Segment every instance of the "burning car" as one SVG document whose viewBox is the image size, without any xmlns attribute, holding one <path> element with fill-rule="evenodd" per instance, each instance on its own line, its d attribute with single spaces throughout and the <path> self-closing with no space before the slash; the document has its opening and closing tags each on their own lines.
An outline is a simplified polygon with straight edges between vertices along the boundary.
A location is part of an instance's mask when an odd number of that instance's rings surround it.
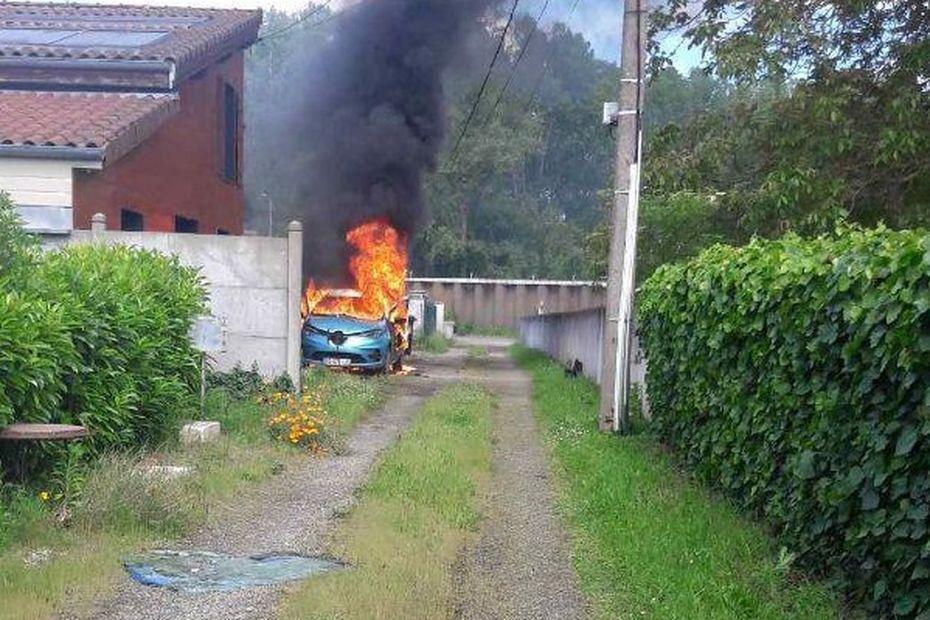
<svg viewBox="0 0 930 620">
<path fill-rule="evenodd" d="M 400 367 L 403 355 L 409 352 L 411 339 L 406 299 L 407 239 L 385 220 L 375 220 L 363 224 L 346 233 L 346 242 L 352 250 L 349 268 L 355 288 L 336 289 L 319 286 L 312 280 L 308 285 L 303 302 L 304 325 L 302 335 L 304 364 L 370 370 L 386 370 Z"/>
<path fill-rule="evenodd" d="M 311 314 L 305 319 L 302 337 L 304 364 L 378 371 L 385 371 L 399 366 L 406 351 L 406 341 L 398 337 L 398 327 L 385 316 L 377 321 L 344 314 Z M 362 293 L 355 291 L 337 291 L 328 291 L 327 299 L 359 299 Z"/>
</svg>

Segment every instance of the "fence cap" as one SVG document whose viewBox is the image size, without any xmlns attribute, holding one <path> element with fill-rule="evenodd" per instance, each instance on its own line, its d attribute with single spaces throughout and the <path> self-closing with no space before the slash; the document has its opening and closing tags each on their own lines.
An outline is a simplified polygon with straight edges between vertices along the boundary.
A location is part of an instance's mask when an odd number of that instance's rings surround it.
<svg viewBox="0 0 930 620">
<path fill-rule="evenodd" d="M 302 231 L 303 227 L 301 221 L 292 220 L 288 225 L 288 232 L 298 232 Z"/>
</svg>

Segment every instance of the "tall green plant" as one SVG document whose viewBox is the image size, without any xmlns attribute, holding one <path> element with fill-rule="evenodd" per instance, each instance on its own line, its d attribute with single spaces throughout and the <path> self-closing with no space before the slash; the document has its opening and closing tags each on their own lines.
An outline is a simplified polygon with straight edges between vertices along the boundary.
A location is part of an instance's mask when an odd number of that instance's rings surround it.
<svg viewBox="0 0 930 620">
<path fill-rule="evenodd" d="M 767 518 L 806 568 L 840 579 L 853 599 L 866 602 L 875 615 L 906 617 L 930 615 L 930 278 L 930 235 L 920 232 L 849 230 L 807 241 L 792 235 L 778 241 L 755 241 L 741 249 L 717 245 L 687 264 L 661 267 L 643 286 L 638 316 L 649 361 L 648 384 L 657 430 L 693 465 L 700 476 L 715 483 L 737 501 Z"/>
<path fill-rule="evenodd" d="M 19 218 L 9 197 L 5 192 L 0 191 L 0 291 L 16 284 L 15 279 L 26 277 L 26 269 L 34 262 L 37 243 L 35 238 L 24 231 Z"/>
<path fill-rule="evenodd" d="M 78 369 L 66 375 L 67 394 L 61 410 L 55 418 L 88 426 L 94 433 L 93 443 L 100 447 L 126 446 L 157 438 L 167 430 L 188 405 L 198 379 L 198 357 L 188 342 L 188 331 L 195 316 L 203 311 L 204 291 L 197 271 L 180 265 L 177 260 L 149 251 L 120 247 L 72 246 L 47 256 L 37 268 L 33 292 L 43 298 L 56 300 L 63 307 L 80 362 Z"/>
</svg>

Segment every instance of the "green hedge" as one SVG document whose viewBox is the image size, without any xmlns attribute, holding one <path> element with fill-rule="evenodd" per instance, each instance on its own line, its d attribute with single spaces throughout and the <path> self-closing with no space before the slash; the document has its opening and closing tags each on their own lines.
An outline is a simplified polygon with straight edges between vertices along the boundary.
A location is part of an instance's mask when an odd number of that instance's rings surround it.
<svg viewBox="0 0 930 620">
<path fill-rule="evenodd" d="M 93 433 L 81 452 L 91 455 L 162 439 L 192 407 L 199 378 L 199 358 L 188 342 L 188 331 L 195 317 L 204 311 L 205 291 L 198 272 L 156 252 L 120 247 L 74 246 L 44 254 L 35 252 L 35 243 L 19 232 L 9 200 L 0 194 L 0 239 L 9 241 L 0 258 L 0 426 L 19 421 L 81 424 Z M 36 446 L 28 451 L 25 461 L 37 475 L 53 470 L 65 451 Z M 8 446 L 2 446 L 6 458 L 23 459 L 23 454 L 12 455 Z"/>
<path fill-rule="evenodd" d="M 930 234 L 881 230 L 846 230 L 812 241 L 790 236 L 778 241 L 756 241 L 740 249 L 716 245 L 688 264 L 661 267 L 643 286 L 639 301 L 640 331 L 649 361 L 648 385 L 657 431 L 693 465 L 699 475 L 720 487 L 742 505 L 766 517 L 804 568 L 838 580 L 854 601 L 864 603 L 874 615 L 930 616 L 930 249 Z"/>
<path fill-rule="evenodd" d="M 191 348 L 187 335 L 193 319 L 203 311 L 204 291 L 196 271 L 181 265 L 175 258 L 133 248 L 91 245 L 70 247 L 43 257 L 29 290 L 43 300 L 54 300 L 60 306 L 79 361 L 76 370 L 65 375 L 66 389 L 59 407 L 41 412 L 46 419 L 83 424 L 94 432 L 92 445 L 105 448 L 130 446 L 159 438 L 188 410 L 199 379 L 199 357 Z"/>
</svg>

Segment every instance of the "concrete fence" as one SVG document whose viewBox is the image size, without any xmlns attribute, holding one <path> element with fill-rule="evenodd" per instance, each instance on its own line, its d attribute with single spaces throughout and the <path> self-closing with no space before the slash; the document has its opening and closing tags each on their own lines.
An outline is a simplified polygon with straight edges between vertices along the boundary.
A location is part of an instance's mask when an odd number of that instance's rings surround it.
<svg viewBox="0 0 930 620">
<path fill-rule="evenodd" d="M 224 325 L 226 347 L 224 352 L 212 355 L 214 368 L 224 372 L 238 364 L 246 368 L 256 364 L 264 376 L 271 378 L 287 372 L 298 386 L 300 377 L 300 303 L 302 292 L 302 251 L 303 235 L 300 222 L 290 223 L 287 238 L 197 235 L 191 234 L 107 231 L 104 216 L 97 214 L 90 231 L 76 230 L 65 236 L 44 238 L 46 246 L 81 243 L 98 243 L 139 247 L 177 256 L 182 263 L 199 269 L 206 282 L 211 313 Z"/>
<path fill-rule="evenodd" d="M 522 317 L 520 324 L 520 334 L 522 342 L 527 346 L 544 352 L 554 359 L 566 364 L 572 363 L 577 360 L 583 363 L 585 375 L 600 384 L 602 371 L 602 351 L 605 323 L 605 312 L 604 308 L 576 312 L 558 313 Z M 633 348 L 634 355 L 631 371 L 631 384 L 645 386 L 646 363 L 637 339 L 634 334 Z"/>
<path fill-rule="evenodd" d="M 571 312 L 605 307 L 605 287 L 603 282 L 536 280 L 503 280 L 452 278 L 410 278 L 408 282 L 410 290 L 425 290 L 432 300 L 444 304 L 447 315 L 451 314 L 459 325 L 466 324 L 484 327 L 507 327 L 518 330 L 521 317 L 534 314 Z"/>
</svg>

